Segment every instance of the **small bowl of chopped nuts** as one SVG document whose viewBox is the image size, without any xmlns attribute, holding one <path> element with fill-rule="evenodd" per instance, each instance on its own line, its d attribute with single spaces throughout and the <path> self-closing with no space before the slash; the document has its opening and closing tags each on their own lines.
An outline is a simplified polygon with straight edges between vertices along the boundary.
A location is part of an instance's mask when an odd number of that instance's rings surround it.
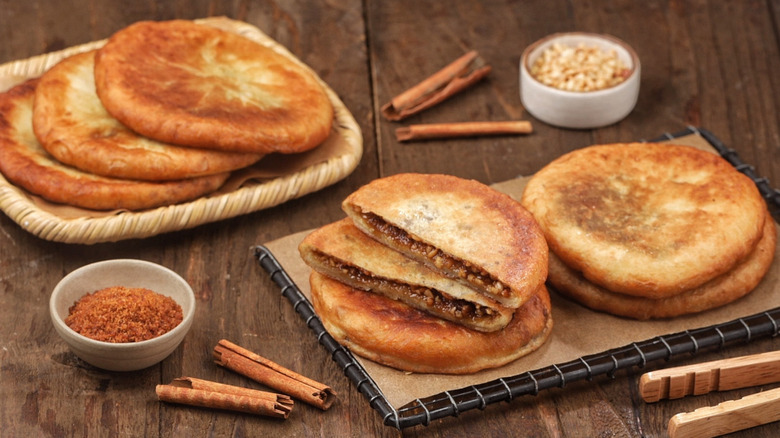
<svg viewBox="0 0 780 438">
<path fill-rule="evenodd" d="M 524 51 L 520 63 L 520 87 L 521 101 L 530 114 L 543 122 L 563 128 L 586 129 L 608 126 L 625 118 L 635 107 L 639 93 L 640 77 L 640 61 L 634 50 L 627 43 L 608 35 L 580 32 L 554 34 L 533 43 Z"/>
<path fill-rule="evenodd" d="M 195 309 L 195 297 L 191 287 L 184 279 L 170 269 L 148 261 L 129 259 L 117 259 L 93 263 L 75 270 L 65 276 L 54 288 L 49 301 L 50 314 L 55 330 L 77 356 L 91 365 L 110 371 L 131 371 L 143 369 L 162 361 L 179 346 L 192 325 Z"/>
</svg>

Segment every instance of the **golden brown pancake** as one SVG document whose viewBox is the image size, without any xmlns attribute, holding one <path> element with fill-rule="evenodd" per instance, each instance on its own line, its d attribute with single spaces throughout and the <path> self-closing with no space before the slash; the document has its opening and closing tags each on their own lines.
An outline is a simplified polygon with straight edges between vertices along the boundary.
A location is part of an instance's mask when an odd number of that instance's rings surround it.
<svg viewBox="0 0 780 438">
<path fill-rule="evenodd" d="M 11 182 L 50 201 L 96 210 L 108 210 L 119 209 L 138 210 L 191 200 L 214 191 L 225 182 L 230 173 L 219 174 L 184 180 L 156 183 L 106 178 L 86 173 L 67 166 L 53 159 L 39 144 L 32 128 L 33 102 L 37 78 L 23 83 L 0 95 L 0 171 Z"/>
<path fill-rule="evenodd" d="M 728 271 L 751 253 L 762 235 L 766 206 L 753 182 L 717 155 L 687 146 L 636 143 L 592 146 L 569 153 L 553 161 L 530 178 L 522 198 L 523 205 L 532 212 L 544 232 L 551 250 L 567 265 L 580 272 L 591 282 L 611 291 L 648 298 L 665 298 L 697 287 Z"/>
<path fill-rule="evenodd" d="M 384 244 L 477 290 L 507 307 L 516 308 L 536 293 L 547 277 L 547 246 L 541 230 L 530 213 L 510 197 L 476 181 L 446 175 L 400 174 L 373 181 L 357 190 L 344 200 L 342 207 L 358 228 Z"/>
<path fill-rule="evenodd" d="M 715 308 L 732 302 L 750 293 L 759 283 L 771 266 L 775 251 L 777 229 L 771 217 L 767 216 L 763 235 L 756 248 L 749 256 L 730 271 L 698 287 L 667 298 L 653 299 L 639 297 L 612 292 L 590 282 L 579 273 L 568 267 L 551 251 L 549 255 L 549 282 L 557 291 L 594 310 L 637 319 L 666 318 L 695 313 Z"/>
<path fill-rule="evenodd" d="M 339 342 L 355 353 L 378 363 L 405 371 L 420 373 L 464 374 L 504 365 L 539 348 L 549 336 L 553 324 L 550 312 L 549 295 L 543 285 L 515 313 L 513 320 L 504 330 L 488 333 L 471 330 L 460 325 L 449 322 L 412 308 L 402 303 L 377 294 L 357 290 L 314 271 L 310 277 L 313 306 L 328 332 Z"/>
<path fill-rule="evenodd" d="M 514 311 L 504 307 L 467 286 L 441 274 L 383 245 L 356 228 L 348 217 L 317 229 L 305 237 L 298 247 L 303 260 L 316 271 L 358 289 L 383 295 L 440 318 L 477 330 L 487 332 L 503 329 L 511 321 Z"/>
<path fill-rule="evenodd" d="M 273 50 L 237 34 L 185 20 L 138 22 L 115 33 L 99 51 L 95 60 L 95 77 L 97 93 L 109 113 L 136 132 L 159 141 L 187 146 L 266 154 L 271 152 L 294 153 L 312 149 L 324 141 L 329 135 L 333 118 L 333 108 L 323 88 L 310 70 Z"/>
<path fill-rule="evenodd" d="M 123 125 L 106 111 L 95 91 L 94 78 L 94 50 L 66 58 L 43 74 L 37 86 L 33 115 L 33 128 L 42 146 L 59 161 L 87 172 L 109 177 L 158 181 L 163 180 L 173 180 L 220 173 L 245 167 L 259 160 L 263 155 L 201 149 L 177 146 L 162 143 L 140 136 Z"/>
</svg>

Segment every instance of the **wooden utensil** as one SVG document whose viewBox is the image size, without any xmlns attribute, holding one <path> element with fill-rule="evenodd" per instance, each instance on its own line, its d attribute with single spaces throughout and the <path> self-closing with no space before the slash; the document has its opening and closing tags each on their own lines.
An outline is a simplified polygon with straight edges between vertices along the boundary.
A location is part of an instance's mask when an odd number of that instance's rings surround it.
<svg viewBox="0 0 780 438">
<path fill-rule="evenodd" d="M 690 395 L 700 395 L 715 391 L 722 391 L 761 385 L 780 381 L 780 350 L 764 353 L 677 367 L 645 373 L 640 379 L 639 390 L 641 397 L 647 402 L 656 402 L 662 399 L 675 399 Z M 668 423 L 668 431 L 671 438 L 707 438 L 721 435 L 780 420 L 780 388 L 749 395 L 738 400 L 730 400 L 714 406 L 709 406 L 673 416 Z"/>
<path fill-rule="evenodd" d="M 776 382 L 780 381 L 780 350 L 757 354 L 648 372 L 640 377 L 639 393 L 646 402 L 654 402 L 664 399 L 672 399 L 681 398 L 688 395 L 699 395 L 714 391 L 721 391 L 742 388 Z"/>
<path fill-rule="evenodd" d="M 672 417 L 668 424 L 668 431 L 670 438 L 706 438 L 718 436 L 780 420 L 780 387 L 770 390 L 761 392 L 743 397 L 742 399 L 726 401 L 715 406 L 702 407 L 691 412 L 678 414 Z"/>
</svg>

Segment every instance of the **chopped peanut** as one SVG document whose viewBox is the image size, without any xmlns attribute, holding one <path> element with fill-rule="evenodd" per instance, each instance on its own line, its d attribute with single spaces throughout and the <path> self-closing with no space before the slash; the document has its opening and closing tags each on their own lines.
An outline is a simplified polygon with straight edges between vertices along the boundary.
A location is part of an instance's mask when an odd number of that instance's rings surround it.
<svg viewBox="0 0 780 438">
<path fill-rule="evenodd" d="M 606 52 L 597 47 L 587 46 L 583 44 L 573 47 L 557 43 L 544 51 L 536 60 L 531 67 L 530 73 L 535 79 L 548 86 L 567 91 L 583 92 L 600 90 L 614 86 L 624 81 L 631 72 L 618 57 L 614 49 Z"/>
</svg>

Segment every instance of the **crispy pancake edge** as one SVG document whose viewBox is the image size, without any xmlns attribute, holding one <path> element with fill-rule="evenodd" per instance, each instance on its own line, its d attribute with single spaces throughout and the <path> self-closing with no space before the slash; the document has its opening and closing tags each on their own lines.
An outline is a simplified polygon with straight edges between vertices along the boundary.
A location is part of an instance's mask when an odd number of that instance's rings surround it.
<svg viewBox="0 0 780 438">
<path fill-rule="evenodd" d="M 686 291 L 668 298 L 654 299 L 643 298 L 612 292 L 590 282 L 579 273 L 564 264 L 561 259 L 551 252 L 549 262 L 550 272 L 548 282 L 558 292 L 592 309 L 620 316 L 643 320 L 657 318 L 668 318 L 701 312 L 728 304 L 750 293 L 759 283 L 771 267 L 774 256 L 777 237 L 777 230 L 771 216 L 767 216 L 763 236 L 753 253 L 730 271 L 694 289 Z"/>
<path fill-rule="evenodd" d="M 187 201 L 212 192 L 221 186 L 228 177 L 228 173 L 162 183 L 143 182 L 105 178 L 85 173 L 61 164 L 48 155 L 38 142 L 32 130 L 32 109 L 35 87 L 39 79 L 31 79 L 0 95 L 0 171 L 11 182 L 50 201 L 96 210 L 110 210 L 119 209 L 138 210 Z"/>
<path fill-rule="evenodd" d="M 36 89 L 33 113 L 33 128 L 42 146 L 59 161 L 89 173 L 115 178 L 157 181 L 189 178 L 231 171 L 251 165 L 262 158 L 262 154 L 226 152 L 178 146 L 162 143 L 140 136 L 123 125 L 106 111 L 96 93 L 93 75 L 95 50 L 66 57 L 42 75 Z"/>
<path fill-rule="evenodd" d="M 378 295 L 357 290 L 313 271 L 310 277 L 313 305 L 324 326 L 335 339 L 357 354 L 384 365 L 408 372 L 451 374 L 469 374 L 485 369 L 498 367 L 531 353 L 543 345 L 552 330 L 553 323 L 548 292 L 543 285 L 515 314 L 512 323 L 502 331 L 487 333 L 470 330 L 458 325 L 436 318 L 397 302 Z"/>
</svg>

